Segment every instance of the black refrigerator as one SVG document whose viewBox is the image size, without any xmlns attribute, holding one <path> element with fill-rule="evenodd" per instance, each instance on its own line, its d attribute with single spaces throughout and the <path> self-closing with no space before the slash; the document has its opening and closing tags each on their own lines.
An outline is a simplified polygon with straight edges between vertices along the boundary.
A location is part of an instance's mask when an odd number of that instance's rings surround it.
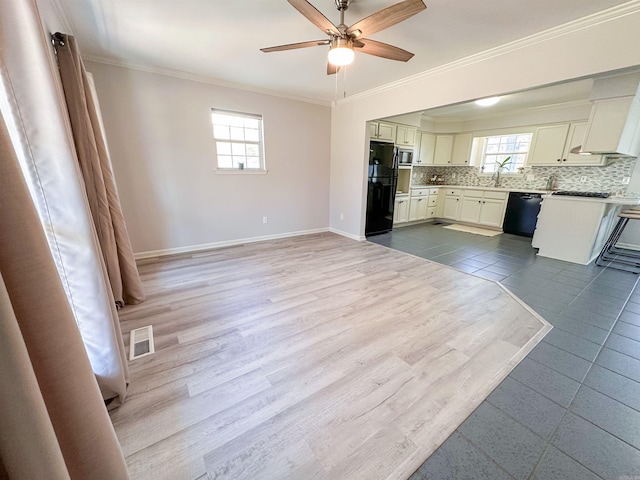
<svg viewBox="0 0 640 480">
<path fill-rule="evenodd" d="M 397 188 L 398 174 L 398 168 L 396 150 L 393 144 L 373 141 L 370 144 L 368 174 L 368 188 L 365 232 L 366 236 L 384 233 L 392 230 L 395 194 Z"/>
</svg>

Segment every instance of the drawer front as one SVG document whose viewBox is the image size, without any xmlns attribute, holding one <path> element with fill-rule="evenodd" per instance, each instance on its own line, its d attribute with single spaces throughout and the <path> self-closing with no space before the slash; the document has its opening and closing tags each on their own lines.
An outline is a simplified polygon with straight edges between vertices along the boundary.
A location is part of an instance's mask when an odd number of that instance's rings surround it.
<svg viewBox="0 0 640 480">
<path fill-rule="evenodd" d="M 411 196 L 414 197 L 418 197 L 425 196 L 429 195 L 429 189 L 427 188 L 412 188 L 411 191 Z"/>
<path fill-rule="evenodd" d="M 429 195 L 437 195 L 439 193 L 439 189 L 437 188 L 432 188 L 430 189 L 429 190 Z"/>
<path fill-rule="evenodd" d="M 436 196 L 430 195 L 428 199 L 428 206 L 431 207 L 436 206 L 437 204 L 437 194 Z"/>
<path fill-rule="evenodd" d="M 445 193 L 448 196 L 460 196 L 462 192 L 462 190 L 458 189 L 447 189 Z"/>
<path fill-rule="evenodd" d="M 429 207 L 427 211 L 427 218 L 432 218 L 436 217 L 436 208 L 434 207 Z"/>
<path fill-rule="evenodd" d="M 481 190 L 465 190 L 464 193 L 464 197 L 467 198 L 482 198 L 483 196 L 483 191 Z"/>
<path fill-rule="evenodd" d="M 505 200 L 507 197 L 507 192 L 491 191 L 485 191 L 484 194 L 484 198 L 486 199 L 490 199 Z"/>
</svg>

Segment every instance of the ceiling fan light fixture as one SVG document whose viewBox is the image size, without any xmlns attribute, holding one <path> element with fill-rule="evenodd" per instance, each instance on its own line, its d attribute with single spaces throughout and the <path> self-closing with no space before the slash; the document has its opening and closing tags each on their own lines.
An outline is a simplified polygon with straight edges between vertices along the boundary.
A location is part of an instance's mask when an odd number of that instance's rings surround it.
<svg viewBox="0 0 640 480">
<path fill-rule="evenodd" d="M 500 101 L 500 97 L 488 97 L 490 98 L 486 98 L 480 99 L 475 101 L 476 104 L 480 106 L 485 107 L 491 106 L 496 104 Z"/>
<path fill-rule="evenodd" d="M 336 38 L 332 42 L 328 55 L 328 62 L 335 66 L 345 66 L 351 64 L 354 59 L 354 52 L 352 46 L 352 42 L 350 39 Z"/>
</svg>

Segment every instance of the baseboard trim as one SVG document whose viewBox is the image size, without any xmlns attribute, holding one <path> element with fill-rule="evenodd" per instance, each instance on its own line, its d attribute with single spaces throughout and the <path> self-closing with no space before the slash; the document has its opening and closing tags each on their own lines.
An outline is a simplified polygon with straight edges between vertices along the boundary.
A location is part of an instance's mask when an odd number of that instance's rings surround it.
<svg viewBox="0 0 640 480">
<path fill-rule="evenodd" d="M 355 235 L 332 227 L 328 229 L 331 232 L 357 241 L 361 241 L 366 240 L 366 236 L 361 236 Z"/>
<path fill-rule="evenodd" d="M 327 228 L 314 229 L 262 236 L 231 240 L 220 242 L 216 242 L 159 250 L 135 253 L 133 257 L 137 260 L 174 255 L 178 254 L 196 252 L 250 243 L 307 235 L 331 231 Z"/>
</svg>

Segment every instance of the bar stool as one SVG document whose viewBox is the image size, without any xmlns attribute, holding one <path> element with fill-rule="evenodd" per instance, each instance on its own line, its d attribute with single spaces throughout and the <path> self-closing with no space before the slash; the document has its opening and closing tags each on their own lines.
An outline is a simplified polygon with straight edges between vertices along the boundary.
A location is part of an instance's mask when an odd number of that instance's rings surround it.
<svg viewBox="0 0 640 480">
<path fill-rule="evenodd" d="M 640 208 L 637 207 L 624 210 L 618 214 L 619 220 L 596 260 L 595 264 L 599 266 L 606 266 L 635 273 L 640 273 L 640 251 L 617 246 L 617 243 L 630 220 L 640 220 Z"/>
</svg>

